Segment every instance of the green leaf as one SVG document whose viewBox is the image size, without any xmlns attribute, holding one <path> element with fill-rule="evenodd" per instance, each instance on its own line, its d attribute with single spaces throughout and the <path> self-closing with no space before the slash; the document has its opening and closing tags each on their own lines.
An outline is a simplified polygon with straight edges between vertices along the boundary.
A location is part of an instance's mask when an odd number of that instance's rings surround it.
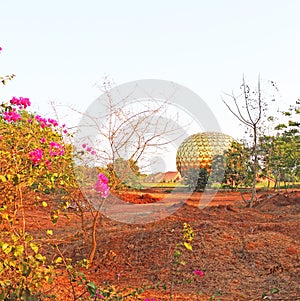
<svg viewBox="0 0 300 301">
<path fill-rule="evenodd" d="M 16 243 L 18 241 L 18 237 L 13 233 L 12 232 L 11 237 L 14 243 Z"/>
<path fill-rule="evenodd" d="M 6 255 L 10 253 L 12 249 L 12 246 L 7 243 L 3 243 L 2 248 L 3 251 Z"/>
<path fill-rule="evenodd" d="M 64 260 L 60 257 L 58 257 L 57 259 L 56 257 L 55 263 L 58 264 L 62 262 Z"/>
<path fill-rule="evenodd" d="M 174 258 L 179 258 L 179 257 L 181 253 L 179 250 L 175 250 L 174 254 Z"/>
<path fill-rule="evenodd" d="M 184 242 L 184 245 L 187 250 L 191 250 L 192 252 L 192 245 L 190 243 Z"/>
<path fill-rule="evenodd" d="M 90 293 L 91 297 L 94 297 L 97 291 L 97 285 L 96 287 L 95 283 L 91 282 L 88 282 L 87 285 L 88 292 Z"/>
<path fill-rule="evenodd" d="M 47 275 L 46 277 L 45 275 L 45 280 L 50 284 L 54 283 L 53 282 L 53 277 L 51 275 Z"/>
<path fill-rule="evenodd" d="M 277 288 L 273 288 L 269 291 L 273 294 L 279 293 L 279 289 Z"/>
<path fill-rule="evenodd" d="M 37 254 L 39 250 L 39 249 L 38 245 L 34 243 L 30 243 L 30 246 L 31 248 L 34 252 L 35 253 Z"/>
<path fill-rule="evenodd" d="M 53 230 L 50 229 L 46 231 L 47 235 L 53 235 Z"/>
<path fill-rule="evenodd" d="M 44 262 L 46 258 L 44 258 L 46 257 L 41 254 L 36 254 L 35 257 L 37 260 Z"/>
<path fill-rule="evenodd" d="M 15 248 L 14 252 L 14 256 L 17 256 L 15 257 L 22 255 L 24 251 L 24 246 L 22 245 L 17 245 Z"/>
</svg>

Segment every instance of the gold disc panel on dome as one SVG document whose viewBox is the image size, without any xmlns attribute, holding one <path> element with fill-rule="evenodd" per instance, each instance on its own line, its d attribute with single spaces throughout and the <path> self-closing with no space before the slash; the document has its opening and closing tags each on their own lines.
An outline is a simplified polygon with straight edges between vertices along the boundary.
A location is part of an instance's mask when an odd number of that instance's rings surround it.
<svg viewBox="0 0 300 301">
<path fill-rule="evenodd" d="M 198 133 L 190 136 L 182 142 L 178 149 L 176 157 L 176 161 L 177 169 L 183 177 L 185 176 L 188 170 L 192 168 L 206 168 L 209 172 L 211 165 L 212 161 L 214 157 L 220 155 L 224 155 L 224 151 L 229 149 L 234 139 L 228 135 L 222 133 L 216 132 L 204 132 L 202 133 Z"/>
</svg>

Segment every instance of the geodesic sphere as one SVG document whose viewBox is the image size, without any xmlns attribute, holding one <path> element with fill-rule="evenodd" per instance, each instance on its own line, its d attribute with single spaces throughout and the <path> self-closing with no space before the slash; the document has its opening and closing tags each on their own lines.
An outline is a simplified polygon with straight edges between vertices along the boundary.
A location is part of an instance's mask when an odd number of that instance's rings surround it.
<svg viewBox="0 0 300 301">
<path fill-rule="evenodd" d="M 201 133 L 193 134 L 182 142 L 178 149 L 176 157 L 176 161 L 177 169 L 183 177 L 185 176 L 188 170 L 192 168 L 204 168 L 210 171 L 211 164 L 214 157 L 218 155 L 224 155 L 224 151 L 228 150 L 234 140 L 233 138 L 228 135 L 222 133 L 216 132 L 205 132 Z"/>
</svg>

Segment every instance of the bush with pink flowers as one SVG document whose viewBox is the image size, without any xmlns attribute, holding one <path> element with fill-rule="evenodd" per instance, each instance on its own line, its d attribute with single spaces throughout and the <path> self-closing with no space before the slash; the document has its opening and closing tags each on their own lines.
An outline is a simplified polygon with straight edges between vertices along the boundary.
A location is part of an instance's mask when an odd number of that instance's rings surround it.
<svg viewBox="0 0 300 301">
<path fill-rule="evenodd" d="M 51 215 L 53 222 L 57 221 L 58 215 L 62 208 L 67 205 L 69 196 L 67 192 L 70 187 L 76 187 L 76 183 L 72 169 L 72 147 L 65 143 L 57 122 L 51 119 L 45 123 L 41 123 L 41 118 L 36 118 L 34 114 L 27 111 L 30 104 L 29 98 L 19 97 L 13 97 L 10 101 L 1 105 L 0 114 L 0 213 L 1 224 L 0 241 L 0 300 L 32 300 L 40 294 L 43 289 L 43 283 L 51 281 L 53 268 L 51 265 L 45 266 L 47 258 L 41 253 L 41 249 L 33 236 L 28 234 L 25 216 L 25 208 L 30 208 L 40 204 L 42 208 L 49 206 L 42 196 L 52 192 L 65 191 L 61 197 L 61 201 L 53 205 Z"/>
</svg>

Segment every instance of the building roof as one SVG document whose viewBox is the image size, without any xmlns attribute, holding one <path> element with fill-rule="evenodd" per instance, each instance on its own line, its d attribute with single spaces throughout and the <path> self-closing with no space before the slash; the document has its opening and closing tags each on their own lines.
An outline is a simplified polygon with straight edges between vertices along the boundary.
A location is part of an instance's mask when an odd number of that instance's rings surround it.
<svg viewBox="0 0 300 301">
<path fill-rule="evenodd" d="M 171 182 L 176 181 L 180 179 L 181 179 L 180 173 L 178 171 L 174 172 L 170 171 L 165 173 L 159 172 L 148 176 L 146 179 L 147 182 Z"/>
<path fill-rule="evenodd" d="M 179 180 L 181 177 L 179 172 L 177 171 L 175 172 L 168 172 L 164 173 L 162 181 L 169 182 Z"/>
</svg>

